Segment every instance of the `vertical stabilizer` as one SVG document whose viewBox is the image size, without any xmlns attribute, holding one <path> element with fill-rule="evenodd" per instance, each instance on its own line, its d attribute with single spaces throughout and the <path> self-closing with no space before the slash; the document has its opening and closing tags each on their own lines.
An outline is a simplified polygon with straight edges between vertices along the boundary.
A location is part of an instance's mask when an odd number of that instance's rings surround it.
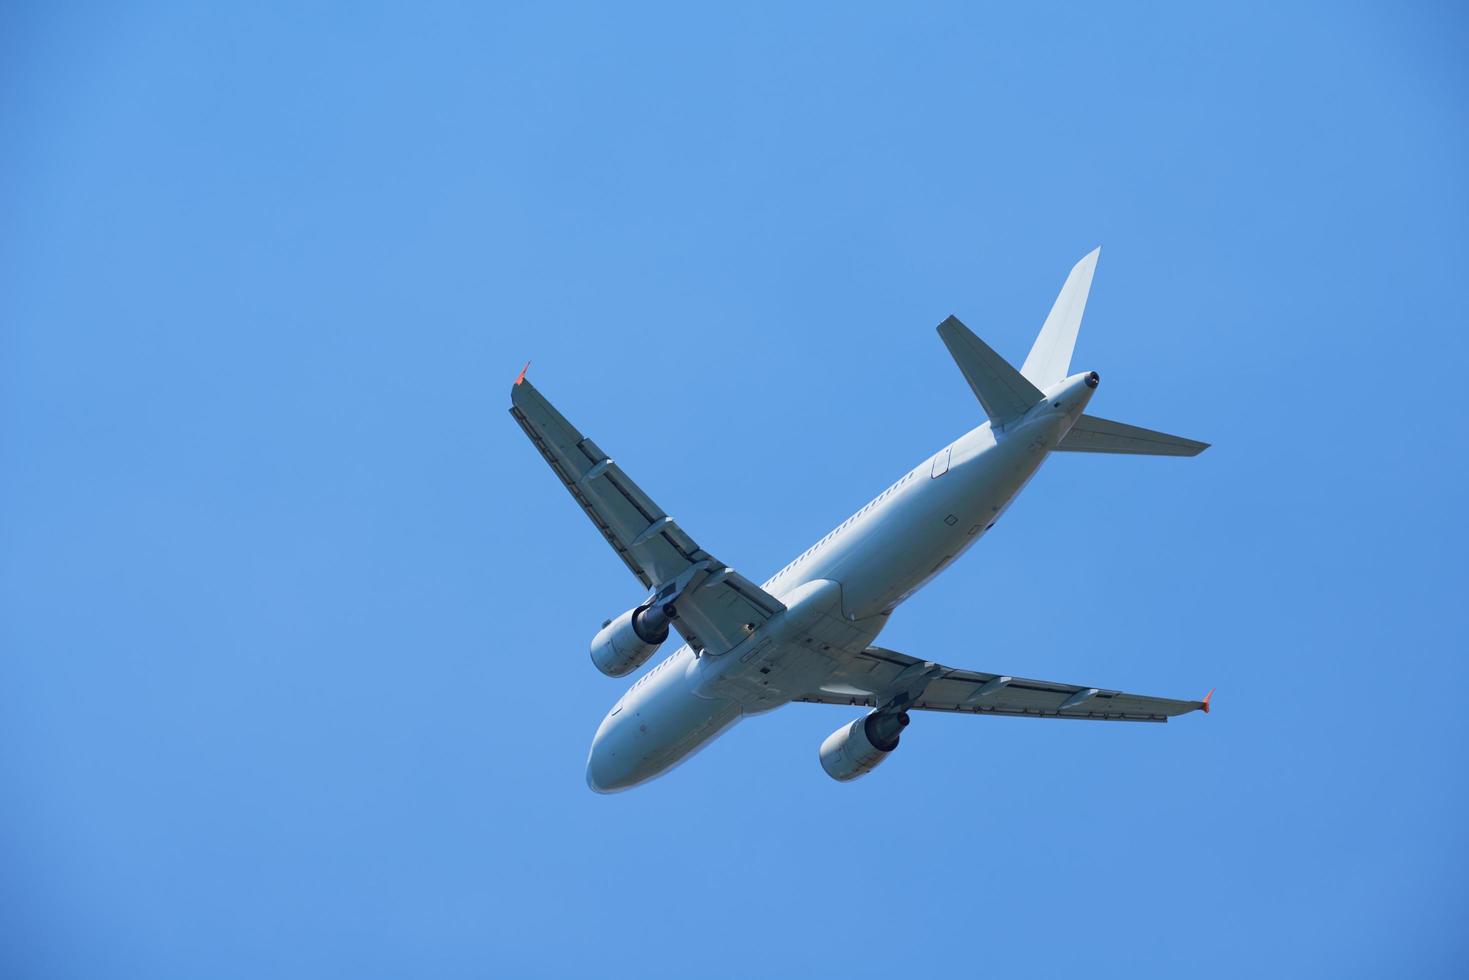
<svg viewBox="0 0 1469 980">
<path fill-rule="evenodd" d="M 1070 272 L 1021 370 L 1021 374 L 1038 388 L 1043 390 L 1067 377 L 1071 359 L 1100 250 L 1099 246 L 1081 259 Z"/>
</svg>

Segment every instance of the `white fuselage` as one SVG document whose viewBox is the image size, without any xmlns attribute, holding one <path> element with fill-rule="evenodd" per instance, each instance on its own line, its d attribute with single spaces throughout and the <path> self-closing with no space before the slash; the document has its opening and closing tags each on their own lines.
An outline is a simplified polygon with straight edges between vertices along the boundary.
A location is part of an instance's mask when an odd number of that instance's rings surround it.
<svg viewBox="0 0 1469 980">
<path fill-rule="evenodd" d="M 722 655 L 697 655 L 686 644 L 645 673 L 625 693 L 599 725 L 587 760 L 587 782 L 598 793 L 625 789 L 666 772 L 744 716 L 771 710 L 816 689 L 841 666 L 845 657 L 869 646 L 886 623 L 891 611 L 982 537 L 1018 494 L 1084 410 L 1093 390 L 1079 373 L 1053 386 L 1032 410 L 997 433 L 987 421 L 919 465 L 763 584 L 788 607 L 737 647 Z"/>
</svg>

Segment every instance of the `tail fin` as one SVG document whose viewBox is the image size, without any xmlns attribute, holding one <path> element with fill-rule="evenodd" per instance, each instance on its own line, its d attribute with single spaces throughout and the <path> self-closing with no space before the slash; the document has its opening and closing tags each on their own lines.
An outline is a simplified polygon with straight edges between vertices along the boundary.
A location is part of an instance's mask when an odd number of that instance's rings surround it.
<svg viewBox="0 0 1469 980">
<path fill-rule="evenodd" d="M 1043 398 L 1042 392 L 955 317 L 950 316 L 936 329 L 995 427 L 999 427 L 1022 415 Z"/>
<path fill-rule="evenodd" d="M 1037 388 L 1045 389 L 1066 377 L 1100 251 L 1098 247 L 1081 259 L 1070 272 L 1021 370 L 1021 374 Z"/>
<path fill-rule="evenodd" d="M 1054 449 L 1060 451 L 1172 456 L 1195 456 L 1209 448 L 1209 444 L 1117 422 L 1090 415 L 1082 415 Z"/>
</svg>

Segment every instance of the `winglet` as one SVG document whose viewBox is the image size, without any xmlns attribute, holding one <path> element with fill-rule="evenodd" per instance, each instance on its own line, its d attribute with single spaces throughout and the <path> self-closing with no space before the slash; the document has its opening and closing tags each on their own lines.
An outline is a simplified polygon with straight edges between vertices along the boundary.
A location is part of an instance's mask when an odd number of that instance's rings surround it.
<svg viewBox="0 0 1469 980">
<path fill-rule="evenodd" d="M 514 381 L 514 386 L 519 386 L 524 380 L 531 361 L 528 360 Z"/>
<path fill-rule="evenodd" d="M 1211 688 L 1211 689 L 1202 701 L 1200 706 L 1205 714 L 1210 713 L 1210 700 L 1215 689 Z"/>
</svg>

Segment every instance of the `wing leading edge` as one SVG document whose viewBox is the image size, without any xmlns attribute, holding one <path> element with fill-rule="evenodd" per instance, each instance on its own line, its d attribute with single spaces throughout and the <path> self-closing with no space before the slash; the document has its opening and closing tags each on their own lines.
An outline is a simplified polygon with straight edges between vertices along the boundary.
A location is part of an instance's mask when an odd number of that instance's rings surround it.
<svg viewBox="0 0 1469 980">
<path fill-rule="evenodd" d="M 1166 699 L 1111 690 L 957 669 L 929 663 L 885 648 L 870 647 L 856 655 L 821 688 L 793 700 L 879 708 L 896 698 L 908 702 L 907 709 L 1033 717 L 1123 721 L 1166 722 L 1169 718 L 1196 710 L 1209 711 L 1209 695 L 1200 701 Z"/>
</svg>

